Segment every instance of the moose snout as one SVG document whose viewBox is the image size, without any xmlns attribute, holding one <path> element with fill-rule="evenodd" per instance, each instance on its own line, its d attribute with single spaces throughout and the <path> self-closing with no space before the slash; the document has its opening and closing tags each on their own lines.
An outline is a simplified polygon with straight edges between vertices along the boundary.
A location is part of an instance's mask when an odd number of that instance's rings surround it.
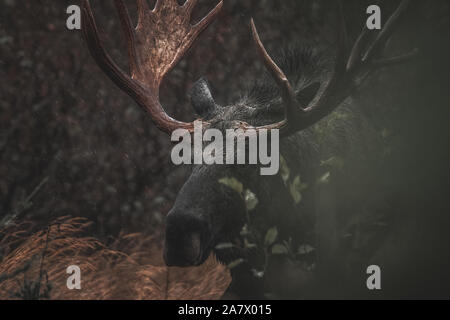
<svg viewBox="0 0 450 320">
<path fill-rule="evenodd" d="M 192 214 L 170 212 L 167 217 L 166 222 L 166 230 L 164 250 L 164 258 L 166 265 L 171 266 L 186 267 L 199 265 L 205 261 L 209 253 L 207 246 L 210 236 L 208 220 Z"/>
</svg>

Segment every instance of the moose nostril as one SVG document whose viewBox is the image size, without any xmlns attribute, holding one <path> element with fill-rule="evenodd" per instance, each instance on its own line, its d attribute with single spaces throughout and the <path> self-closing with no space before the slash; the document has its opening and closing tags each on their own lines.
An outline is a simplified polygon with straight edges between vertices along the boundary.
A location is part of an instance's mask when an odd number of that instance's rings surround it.
<svg viewBox="0 0 450 320">
<path fill-rule="evenodd" d="M 164 256 L 166 264 L 174 266 L 190 266 L 197 265 L 202 262 L 208 241 L 210 232 L 208 222 L 203 218 L 186 212 L 172 211 L 167 217 L 166 224 L 166 228 Z"/>
<path fill-rule="evenodd" d="M 165 250 L 164 255 L 165 261 L 168 266 L 189 266 L 196 265 L 200 261 L 202 256 L 201 235 L 198 233 L 189 233 L 191 234 L 179 235 L 174 239 L 168 239 L 166 236 Z"/>
<path fill-rule="evenodd" d="M 187 260 L 194 263 L 198 260 L 199 260 L 201 253 L 201 243 L 200 234 L 198 233 L 195 233 L 191 234 L 186 237 L 185 248 L 184 253 L 185 251 L 185 256 L 186 260 Z"/>
</svg>

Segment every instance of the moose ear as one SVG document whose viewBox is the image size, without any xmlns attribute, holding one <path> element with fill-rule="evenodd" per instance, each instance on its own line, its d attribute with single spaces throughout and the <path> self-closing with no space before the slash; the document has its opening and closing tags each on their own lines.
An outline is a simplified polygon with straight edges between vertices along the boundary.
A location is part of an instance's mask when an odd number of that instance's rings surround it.
<svg viewBox="0 0 450 320">
<path fill-rule="evenodd" d="M 208 81 L 202 77 L 195 83 L 191 91 L 191 102 L 196 113 L 203 117 L 207 115 L 212 113 L 218 107 L 215 102 L 213 97 L 211 91 Z"/>
<path fill-rule="evenodd" d="M 314 82 L 298 92 L 297 95 L 297 99 L 299 103 L 303 106 L 308 106 L 315 97 L 321 85 L 319 82 Z"/>
</svg>

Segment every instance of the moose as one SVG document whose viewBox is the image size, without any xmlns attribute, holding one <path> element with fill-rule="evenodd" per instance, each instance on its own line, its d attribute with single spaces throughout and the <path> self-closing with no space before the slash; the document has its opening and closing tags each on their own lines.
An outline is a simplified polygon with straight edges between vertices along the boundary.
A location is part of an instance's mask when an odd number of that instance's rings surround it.
<svg viewBox="0 0 450 320">
<path fill-rule="evenodd" d="M 350 97 L 375 70 L 406 61 L 413 53 L 384 58 L 386 43 L 390 38 L 411 1 L 403 0 L 378 33 L 364 29 L 352 45 L 349 40 L 342 5 L 336 2 L 338 20 L 336 54 L 329 55 L 310 48 L 302 48 L 288 51 L 275 62 L 264 46 L 252 18 L 250 24 L 255 46 L 269 76 L 244 95 L 239 101 L 223 106 L 216 103 L 207 80 L 203 78 L 196 82 L 191 92 L 191 103 L 204 128 L 254 130 L 279 130 L 282 164 L 279 175 L 260 176 L 258 165 L 193 165 L 191 175 L 180 190 L 173 206 L 166 218 L 164 260 L 168 266 L 188 267 L 201 265 L 213 252 L 217 259 L 224 264 L 230 264 L 233 280 L 230 290 L 242 298 L 261 298 L 267 290 L 268 282 L 263 279 L 271 273 L 287 279 L 277 281 L 285 296 L 303 297 L 303 293 L 313 287 L 313 283 L 324 283 L 330 279 L 330 270 L 345 270 L 348 266 L 341 251 L 342 235 L 351 220 L 362 212 L 367 203 L 373 200 L 367 196 L 374 180 L 373 168 L 379 164 L 378 158 L 369 156 L 369 152 L 377 149 L 380 142 L 376 130 L 362 111 Z M 137 26 L 133 27 L 127 8 L 122 0 L 114 1 L 127 42 L 130 73 L 126 73 L 113 61 L 102 43 L 89 0 L 82 0 L 83 15 L 82 28 L 86 43 L 97 64 L 109 78 L 147 112 L 158 129 L 170 135 L 177 129 L 194 130 L 194 123 L 182 122 L 172 118 L 166 113 L 159 99 L 159 88 L 165 76 L 174 68 L 202 31 L 215 20 L 223 6 L 223 0 L 197 24 L 191 25 L 190 17 L 197 0 L 186 0 L 182 6 L 175 0 L 158 0 L 152 10 L 145 0 L 137 0 L 138 18 Z M 258 200 L 250 209 L 242 190 L 247 190 Z M 286 254 L 269 255 L 280 249 Z M 222 183 L 225 178 L 236 186 Z M 301 252 L 293 248 L 305 248 L 304 244 L 310 244 Z M 292 290 L 283 284 L 294 286 Z M 276 241 L 278 250 L 273 250 Z M 286 256 L 299 258 L 293 260 Z"/>
</svg>

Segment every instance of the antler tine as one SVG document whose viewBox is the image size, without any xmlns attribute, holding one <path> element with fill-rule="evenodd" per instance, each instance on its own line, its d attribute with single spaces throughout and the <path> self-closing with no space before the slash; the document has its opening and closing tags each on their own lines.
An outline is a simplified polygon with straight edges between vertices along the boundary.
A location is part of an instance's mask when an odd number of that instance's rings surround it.
<svg viewBox="0 0 450 320">
<path fill-rule="evenodd" d="M 193 33 L 194 37 L 198 36 L 204 29 L 208 27 L 210 23 L 214 21 L 214 20 L 220 12 L 223 6 L 223 0 L 221 0 L 205 17 L 192 27 L 193 29 Z M 196 0 L 191 0 L 193 6 L 198 1 Z"/>
<path fill-rule="evenodd" d="M 260 39 L 252 18 L 251 24 L 253 35 L 260 55 L 264 62 L 266 67 L 281 89 L 283 101 L 286 106 L 286 119 L 277 123 L 254 128 L 257 130 L 262 129 L 280 129 L 281 136 L 286 136 L 309 127 L 330 113 L 346 99 L 375 68 L 402 62 L 414 55 L 416 51 L 400 56 L 384 59 L 373 59 L 381 51 L 398 23 L 400 17 L 405 11 L 411 0 L 403 0 L 397 9 L 388 20 L 385 26 L 364 55 L 368 33 L 366 29 L 362 31 L 351 50 L 349 50 L 346 24 L 341 1 L 338 0 L 338 13 L 339 23 L 337 53 L 333 73 L 318 97 L 311 102 L 306 108 L 300 106 L 296 98 L 296 94 L 286 76 L 267 53 Z"/>
<path fill-rule="evenodd" d="M 331 91 L 329 88 L 334 86 L 338 80 L 345 73 L 346 69 L 348 50 L 348 38 L 345 19 L 342 4 L 340 0 L 338 0 L 338 12 L 339 24 L 337 36 L 338 40 L 337 49 L 337 53 L 335 61 L 334 71 L 331 79 L 328 84 L 322 97 L 325 98 L 328 92 Z M 311 111 L 310 107 L 307 111 Z"/>
<path fill-rule="evenodd" d="M 364 26 L 353 47 L 350 54 L 346 69 L 348 71 L 352 70 L 361 58 L 363 50 L 364 50 L 365 42 L 369 33 L 368 34 L 368 30 L 366 26 Z"/>
<path fill-rule="evenodd" d="M 133 28 L 129 14 L 123 0 L 115 0 L 115 4 L 125 35 L 130 63 L 130 76 L 122 71 L 114 62 L 106 51 L 101 41 L 98 30 L 92 11 L 89 0 L 82 0 L 83 18 L 83 33 L 90 51 L 99 66 L 111 79 L 115 84 L 133 98 L 139 106 L 148 112 L 155 125 L 162 131 L 170 134 L 177 129 L 186 129 L 192 132 L 195 124 L 178 121 L 170 117 L 159 102 L 159 90 L 161 82 L 166 74 L 173 68 L 191 46 L 201 31 L 205 29 L 217 15 L 223 4 L 222 0 L 204 19 L 194 26 L 189 23 L 190 13 L 179 6 L 176 0 L 158 0 L 154 11 L 149 11 L 146 0 L 137 0 L 138 13 L 139 17 L 138 26 Z M 163 5 L 168 10 L 155 10 Z M 193 7 L 195 0 L 190 0 L 188 4 Z"/>
<path fill-rule="evenodd" d="M 165 132 L 171 132 L 177 127 L 190 129 L 189 124 L 179 122 L 169 117 L 164 111 L 162 107 L 154 96 L 150 94 L 147 90 L 134 81 L 117 66 L 106 51 L 101 41 L 96 23 L 93 14 L 89 0 L 82 0 L 83 15 L 82 24 L 83 33 L 90 51 L 99 66 L 110 78 L 114 83 L 132 97 L 137 103 L 151 114 L 153 121 L 158 128 Z"/>
<path fill-rule="evenodd" d="M 338 0 L 337 5 L 338 5 L 339 27 L 339 39 L 338 37 L 340 50 L 342 54 L 341 60 L 345 60 L 346 59 L 349 52 L 349 40 L 348 36 L 346 23 L 343 6 L 341 0 Z M 340 64 L 343 64 L 343 61 L 341 61 L 340 60 Z"/>
<path fill-rule="evenodd" d="M 183 7 L 187 9 L 189 11 L 187 12 L 192 12 L 193 9 L 197 3 L 198 0 L 186 0 L 186 1 L 183 5 Z"/>
<path fill-rule="evenodd" d="M 383 47 L 391 35 L 394 31 L 396 26 L 397 26 L 401 16 L 406 10 L 410 4 L 411 0 L 403 0 L 395 11 L 390 17 L 386 23 L 384 27 L 378 35 L 374 42 L 372 43 L 365 54 L 362 59 L 364 61 L 368 61 L 372 59 L 375 54 L 379 51 L 379 49 Z"/>
<path fill-rule="evenodd" d="M 273 60 L 267 52 L 260 38 L 253 19 L 252 17 L 251 22 L 251 26 L 253 38 L 255 42 L 260 56 L 263 61 L 266 68 L 276 82 L 280 89 L 283 101 L 286 106 L 286 115 L 288 124 L 290 119 L 293 120 L 295 117 L 297 110 L 301 112 L 302 108 L 298 104 L 293 88 L 288 79 L 284 73 Z"/>
<path fill-rule="evenodd" d="M 127 44 L 128 52 L 130 67 L 130 75 L 137 69 L 138 61 L 138 57 L 136 52 L 135 41 L 135 33 L 128 10 L 123 1 L 124 0 L 114 0 L 125 36 Z"/>
<path fill-rule="evenodd" d="M 156 1 L 153 11 L 156 11 L 160 9 L 162 5 L 162 2 L 164 1 L 160 0 L 156 0 Z"/>
<path fill-rule="evenodd" d="M 411 0 L 402 0 L 399 6 L 391 16 L 381 32 L 370 46 L 365 55 L 361 57 L 365 43 L 368 34 L 366 30 L 363 30 L 352 49 L 348 58 L 341 45 L 338 51 L 337 59 L 334 74 L 319 98 L 312 106 L 306 109 L 308 112 L 299 128 L 303 128 L 313 124 L 331 112 L 357 88 L 360 84 L 375 68 L 402 60 L 407 58 L 403 56 L 390 59 L 382 59 L 377 62 L 373 61 L 375 54 L 379 54 L 379 52 L 389 38 L 398 22 L 400 17 L 404 12 L 410 1 Z M 343 62 L 344 66 L 339 65 Z M 342 27 L 341 29 L 341 38 L 342 36 Z"/>
<path fill-rule="evenodd" d="M 121 70 L 114 62 L 106 51 L 101 41 L 90 4 L 89 0 L 82 0 L 83 15 L 82 24 L 82 30 L 90 51 L 100 68 L 120 87 L 134 88 L 135 85 L 130 77 Z M 131 89 L 127 93 L 132 94 Z"/>
<path fill-rule="evenodd" d="M 346 72 L 348 52 L 348 39 L 346 27 L 346 24 L 341 1 L 338 1 L 339 11 L 338 9 L 339 26 L 337 34 L 338 40 L 338 45 L 336 58 L 333 73 L 325 88 L 317 102 L 305 109 L 306 114 L 301 124 L 301 129 L 311 125 L 320 119 L 334 109 L 336 104 L 340 103 L 340 96 L 346 97 L 346 90 L 337 96 L 335 92 L 339 92 L 339 87 L 343 87 L 343 83 L 347 83 L 350 88 L 353 85 Z M 339 100 L 337 101 L 330 101 L 332 100 Z M 350 90 L 352 89 L 348 88 L 346 89 Z"/>
<path fill-rule="evenodd" d="M 150 10 L 148 5 L 147 0 L 137 0 L 138 16 L 138 25 L 140 25 L 143 20 L 144 20 L 147 13 Z M 159 3 L 155 4 L 158 5 L 158 4 Z M 157 1 L 160 2 L 159 0 Z"/>
<path fill-rule="evenodd" d="M 350 57 L 346 60 L 347 55 L 343 48 L 342 41 L 338 51 L 335 68 L 334 72 L 329 82 L 319 98 L 312 106 L 306 109 L 308 113 L 304 118 L 303 123 L 301 128 L 308 126 L 316 122 L 328 114 L 338 106 L 341 102 L 347 98 L 370 73 L 375 68 L 404 59 L 406 57 L 399 57 L 391 59 L 383 59 L 376 63 L 372 60 L 374 56 L 390 37 L 401 15 L 405 10 L 411 0 L 402 0 L 398 8 L 391 16 L 383 29 L 378 35 L 362 59 L 360 57 L 366 36 L 366 31 L 363 31 L 356 42 L 350 54 Z M 339 32 L 342 39 L 342 25 Z M 342 21 L 342 15 L 340 19 Z"/>
<path fill-rule="evenodd" d="M 272 125 L 260 127 L 266 129 L 280 129 L 283 136 L 288 135 L 294 132 L 302 129 L 308 126 L 317 118 L 321 117 L 323 112 L 324 113 L 329 111 L 317 108 L 313 106 L 306 108 L 300 104 L 296 98 L 296 94 L 288 79 L 281 69 L 276 64 L 270 56 L 261 41 L 253 20 L 251 18 L 251 25 L 253 37 L 258 49 L 259 54 L 264 62 L 266 68 L 274 79 L 281 91 L 282 99 L 286 109 L 286 119 L 278 123 Z M 327 86 L 319 100 L 319 104 L 324 104 L 325 101 L 329 100 L 339 83 L 339 81 L 345 73 L 347 61 L 348 45 L 348 39 L 345 20 L 343 13 L 342 4 L 338 0 L 339 10 L 338 52 L 336 59 L 333 76 L 328 83 Z"/>
</svg>

